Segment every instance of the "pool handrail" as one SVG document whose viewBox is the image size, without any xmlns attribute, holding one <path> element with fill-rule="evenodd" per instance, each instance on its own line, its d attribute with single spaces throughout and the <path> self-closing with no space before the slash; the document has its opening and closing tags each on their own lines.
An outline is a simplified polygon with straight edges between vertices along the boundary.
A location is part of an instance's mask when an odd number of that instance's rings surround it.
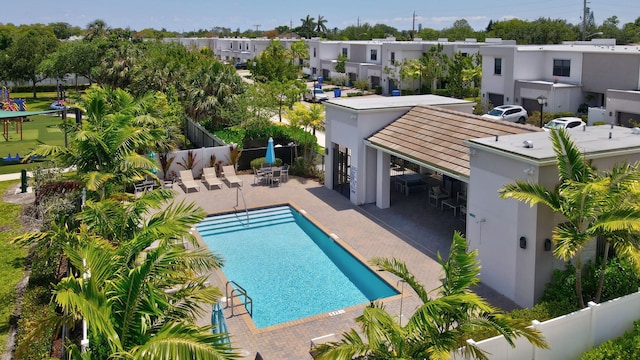
<svg viewBox="0 0 640 360">
<path fill-rule="evenodd" d="M 253 307 L 252 298 L 248 296 L 246 290 L 234 281 L 227 281 L 225 288 L 225 295 L 228 303 L 230 301 L 231 305 L 227 307 L 231 307 L 231 315 L 234 316 L 234 310 L 235 306 L 244 305 L 248 313 L 252 318 Z M 244 301 L 236 305 L 234 303 L 234 298 L 239 297 L 244 295 Z M 231 284 L 231 291 L 229 291 L 229 287 Z"/>
</svg>

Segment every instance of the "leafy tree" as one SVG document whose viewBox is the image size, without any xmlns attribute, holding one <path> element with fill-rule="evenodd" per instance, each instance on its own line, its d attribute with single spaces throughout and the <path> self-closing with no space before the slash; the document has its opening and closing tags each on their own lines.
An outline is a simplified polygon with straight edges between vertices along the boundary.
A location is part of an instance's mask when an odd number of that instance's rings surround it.
<svg viewBox="0 0 640 360">
<path fill-rule="evenodd" d="M 640 243 L 639 239 L 640 221 L 639 199 L 636 187 L 640 176 L 640 172 L 636 167 L 625 164 L 616 166 L 611 170 L 598 173 L 583 156 L 578 147 L 573 143 L 565 130 L 555 130 L 550 132 L 551 139 L 556 157 L 560 184 L 554 189 L 548 189 L 539 184 L 521 181 L 506 185 L 499 191 L 501 198 L 513 198 L 533 205 L 544 204 L 553 211 L 563 215 L 567 219 L 553 229 L 554 255 L 564 261 L 573 260 L 575 264 L 575 290 L 580 308 L 585 307 L 582 285 L 583 260 L 582 253 L 586 245 L 600 235 L 605 241 L 605 256 L 602 262 L 600 285 L 594 300 L 599 302 L 609 246 L 613 246 L 619 256 L 626 258 L 640 270 Z"/>
<path fill-rule="evenodd" d="M 253 59 L 254 65 L 251 70 L 253 77 L 256 81 L 263 82 L 275 81 L 284 82 L 297 79 L 299 74 L 299 68 L 291 62 L 293 56 L 291 51 L 285 48 L 283 44 L 277 40 L 271 40 L 269 45 L 260 55 Z"/>
<path fill-rule="evenodd" d="M 597 30 L 603 33 L 603 37 L 613 39 L 617 39 L 621 38 L 622 32 L 619 28 L 619 20 L 617 16 L 611 16 L 604 21 L 602 25 Z"/>
<path fill-rule="evenodd" d="M 387 312 L 382 303 L 372 303 L 356 320 L 361 326 L 360 332 L 353 329 L 343 334 L 341 341 L 319 345 L 317 349 L 318 355 L 316 359 L 348 360 L 353 359 L 448 359 L 453 351 L 460 351 L 465 358 L 488 359 L 488 355 L 474 344 L 466 341 L 470 330 L 482 328 L 493 330 L 502 335 L 511 346 L 515 346 L 515 338 L 522 336 L 536 346 L 542 348 L 549 348 L 546 342 L 538 331 L 529 327 L 526 321 L 511 318 L 501 313 L 472 291 L 471 287 L 478 284 L 480 267 L 476 259 L 477 251 L 467 252 L 467 241 L 457 231 L 453 237 L 450 254 L 446 262 L 438 253 L 438 258 L 444 273 L 442 285 L 437 289 L 439 297 L 430 299 L 428 293 L 409 271 L 404 263 L 396 259 L 374 258 L 371 263 L 399 277 L 413 289 L 422 302 L 405 325 L 401 325 L 397 317 Z"/>
<path fill-rule="evenodd" d="M 443 29 L 440 33 L 441 36 L 447 38 L 452 41 L 455 40 L 463 40 L 467 38 L 475 38 L 475 32 L 473 29 L 465 19 L 458 19 L 453 23 L 452 27 Z"/>
<path fill-rule="evenodd" d="M 6 58 L 7 72 L 6 74 L 10 80 L 22 80 L 31 81 L 33 88 L 33 99 L 37 98 L 36 84 L 43 80 L 39 71 L 39 65 L 46 57 L 56 49 L 58 41 L 52 31 L 41 26 L 31 26 L 31 27 L 18 31 L 10 46 L 5 50 Z"/>
<path fill-rule="evenodd" d="M 291 44 L 290 53 L 291 51 L 291 60 L 292 62 L 296 60 L 296 58 L 299 62 L 297 65 L 300 71 L 303 65 L 303 62 L 309 60 L 310 56 L 308 48 L 308 44 L 302 39 L 298 41 Z"/>
<path fill-rule="evenodd" d="M 64 40 L 68 39 L 72 36 L 76 36 L 81 34 L 80 28 L 73 26 L 68 23 L 64 22 L 57 22 L 53 23 L 50 23 L 48 26 L 51 28 L 57 39 Z"/>
</svg>

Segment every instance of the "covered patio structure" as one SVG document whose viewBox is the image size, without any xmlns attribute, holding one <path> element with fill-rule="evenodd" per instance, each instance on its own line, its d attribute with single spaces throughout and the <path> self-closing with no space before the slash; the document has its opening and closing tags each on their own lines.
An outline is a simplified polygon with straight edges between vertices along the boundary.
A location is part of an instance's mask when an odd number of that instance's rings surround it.
<svg viewBox="0 0 640 360">
<path fill-rule="evenodd" d="M 426 187 L 440 186 L 447 192 L 449 197 L 458 199 L 461 194 L 466 198 L 466 189 L 470 179 L 469 148 L 463 143 L 470 139 L 491 137 L 540 131 L 538 128 L 501 121 L 496 121 L 450 109 L 428 106 L 415 106 L 410 111 L 364 140 L 367 156 L 376 160 L 365 162 L 374 169 L 367 169 L 367 174 L 373 174 L 374 178 L 365 180 L 366 192 L 375 192 L 375 205 L 382 209 L 390 207 L 390 192 L 392 188 L 400 190 L 408 196 L 412 190 L 401 185 L 392 187 L 392 181 L 397 178 L 392 172 L 393 163 L 391 158 L 400 159 L 414 164 L 414 173 L 423 174 L 422 179 L 427 179 Z M 428 190 L 420 188 L 421 184 L 417 184 L 418 190 Z"/>
</svg>

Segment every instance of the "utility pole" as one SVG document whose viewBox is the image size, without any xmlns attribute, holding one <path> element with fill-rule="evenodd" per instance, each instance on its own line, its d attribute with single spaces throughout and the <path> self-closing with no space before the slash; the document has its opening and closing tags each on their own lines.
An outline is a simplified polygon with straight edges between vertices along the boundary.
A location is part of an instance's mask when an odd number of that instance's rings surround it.
<svg viewBox="0 0 640 360">
<path fill-rule="evenodd" d="M 416 14 L 414 10 L 413 15 L 412 25 L 411 40 L 415 39 L 414 38 L 415 30 L 415 22 Z"/>
<path fill-rule="evenodd" d="M 583 0 L 583 4 L 582 29 L 582 41 L 585 41 L 586 39 L 586 35 L 587 15 L 587 0 Z"/>
<path fill-rule="evenodd" d="M 254 25 L 256 28 L 256 32 L 258 32 L 261 25 L 259 24 L 254 24 Z"/>
</svg>

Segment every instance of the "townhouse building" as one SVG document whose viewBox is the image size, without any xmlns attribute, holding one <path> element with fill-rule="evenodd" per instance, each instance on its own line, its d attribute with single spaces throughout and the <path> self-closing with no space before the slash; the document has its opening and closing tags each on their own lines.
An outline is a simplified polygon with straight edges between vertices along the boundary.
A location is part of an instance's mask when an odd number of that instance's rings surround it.
<svg viewBox="0 0 640 360">
<path fill-rule="evenodd" d="M 540 109 L 538 97 L 546 98 L 542 105 L 543 112 L 558 112 L 589 113 L 590 122 L 598 121 L 625 126 L 633 126 L 640 121 L 640 46 L 627 45 L 615 46 L 615 39 L 594 39 L 590 41 L 567 42 L 559 45 L 490 45 L 481 48 L 483 74 L 481 90 L 482 102 L 496 106 L 506 104 L 523 105 L 529 112 Z"/>
</svg>

